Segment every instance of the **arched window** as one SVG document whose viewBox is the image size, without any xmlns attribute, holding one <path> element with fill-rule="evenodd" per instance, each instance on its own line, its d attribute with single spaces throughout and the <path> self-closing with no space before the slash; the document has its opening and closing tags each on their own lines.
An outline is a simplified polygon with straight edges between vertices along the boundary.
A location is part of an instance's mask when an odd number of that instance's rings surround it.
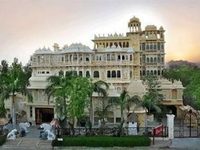
<svg viewBox="0 0 200 150">
<path fill-rule="evenodd" d="M 147 75 L 149 75 L 149 70 L 147 70 Z"/>
<path fill-rule="evenodd" d="M 121 78 L 121 73 L 119 69 L 117 72 L 117 78 Z"/>
<path fill-rule="evenodd" d="M 122 60 L 125 60 L 125 56 L 123 54 L 122 56 Z"/>
<path fill-rule="evenodd" d="M 116 78 L 116 71 L 113 70 L 112 73 L 112 78 Z"/>
<path fill-rule="evenodd" d="M 79 71 L 79 76 L 82 76 L 82 71 Z"/>
<path fill-rule="evenodd" d="M 145 70 L 143 70 L 143 76 L 145 76 Z"/>
<path fill-rule="evenodd" d="M 94 73 L 93 77 L 95 78 L 99 78 L 99 71 L 94 71 Z"/>
<path fill-rule="evenodd" d="M 156 57 L 154 57 L 154 63 L 158 62 L 157 61 Z"/>
<path fill-rule="evenodd" d="M 122 59 L 121 58 L 120 54 L 119 56 L 118 54 L 118 60 Z"/>
<path fill-rule="evenodd" d="M 153 62 L 153 58 L 151 56 L 150 61 L 152 64 Z"/>
<path fill-rule="evenodd" d="M 151 70 L 151 75 L 153 75 L 153 70 Z"/>
<path fill-rule="evenodd" d="M 147 56 L 147 63 L 149 63 L 149 58 Z"/>
<path fill-rule="evenodd" d="M 132 61 L 132 55 L 130 55 L 130 61 Z"/>
<path fill-rule="evenodd" d="M 160 75 L 160 70 L 158 70 L 158 75 Z"/>
<path fill-rule="evenodd" d="M 86 77 L 90 77 L 90 72 L 88 71 L 86 71 Z"/>
<path fill-rule="evenodd" d="M 123 47 L 125 47 L 125 42 L 123 42 Z"/>
<path fill-rule="evenodd" d="M 109 71 L 107 71 L 107 78 L 110 78 L 111 76 L 111 72 Z"/>
<path fill-rule="evenodd" d="M 129 47 L 129 42 L 127 42 L 126 47 Z"/>
<path fill-rule="evenodd" d="M 155 69 L 154 71 L 154 75 L 157 75 L 157 71 Z"/>
</svg>

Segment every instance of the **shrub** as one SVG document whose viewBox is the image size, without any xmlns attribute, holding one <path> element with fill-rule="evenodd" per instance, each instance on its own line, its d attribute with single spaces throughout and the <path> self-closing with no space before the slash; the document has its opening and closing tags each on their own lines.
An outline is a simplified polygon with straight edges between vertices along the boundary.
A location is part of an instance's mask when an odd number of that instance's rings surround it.
<svg viewBox="0 0 200 150">
<path fill-rule="evenodd" d="M 6 141 L 6 136 L 4 135 L 0 135 L 0 146 L 4 144 Z"/>
<path fill-rule="evenodd" d="M 58 141 L 56 140 L 52 141 L 52 146 L 79 146 L 96 147 L 111 147 L 115 146 L 122 147 L 126 147 L 143 146 L 149 146 L 151 142 L 150 138 L 146 136 L 125 136 L 119 137 L 101 136 L 83 137 L 84 136 L 74 137 L 65 137 L 67 136 L 63 137 L 63 141 Z"/>
</svg>

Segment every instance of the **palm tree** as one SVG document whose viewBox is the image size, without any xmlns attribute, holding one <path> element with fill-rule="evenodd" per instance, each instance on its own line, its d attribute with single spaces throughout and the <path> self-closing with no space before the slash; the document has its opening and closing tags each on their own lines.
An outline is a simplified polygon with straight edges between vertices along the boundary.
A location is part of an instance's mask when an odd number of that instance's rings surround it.
<svg viewBox="0 0 200 150">
<path fill-rule="evenodd" d="M 93 108 L 92 96 L 93 92 L 99 93 L 97 94 L 102 97 L 106 97 L 108 88 L 109 88 L 109 85 L 105 82 L 101 80 L 98 81 L 93 83 L 91 80 L 91 87 L 90 85 L 91 89 L 89 94 L 90 100 L 90 106 L 89 110 L 90 118 L 90 122 L 93 126 L 94 123 L 94 119 Z"/>
<path fill-rule="evenodd" d="M 1 99 L 8 99 L 11 95 L 12 103 L 12 119 L 13 127 L 16 127 L 16 122 L 15 107 L 15 100 L 16 94 L 20 94 L 25 95 L 28 97 L 28 100 L 32 101 L 32 96 L 29 92 L 27 88 L 28 83 L 29 84 L 27 76 L 26 78 L 26 73 L 23 69 L 21 64 L 17 62 L 19 61 L 15 58 L 14 61 L 11 66 L 8 70 L 6 74 L 2 77 L 2 84 L 1 86 L 2 90 L 0 94 L 1 95 Z"/>
<path fill-rule="evenodd" d="M 124 114 L 124 110 L 127 109 L 129 114 L 130 109 L 132 104 L 136 104 L 136 105 L 140 103 L 140 99 L 139 97 L 135 95 L 135 96 L 130 97 L 127 91 L 125 90 L 124 89 L 120 95 L 120 97 L 114 97 L 112 101 L 114 105 L 119 105 L 120 107 L 121 123 L 120 123 L 118 135 L 121 136 L 119 135 L 123 134 L 123 130 L 122 132 L 124 121 L 125 123 Z"/>
<path fill-rule="evenodd" d="M 151 114 L 151 112 L 160 113 L 161 111 L 160 107 L 160 103 L 163 98 L 163 95 L 158 92 L 161 91 L 160 86 L 160 82 L 159 84 L 158 80 L 156 76 L 147 76 L 145 79 L 147 85 L 147 89 L 148 91 L 143 97 L 143 101 L 141 103 L 142 106 L 147 108 L 148 112 L 148 114 Z"/>
<path fill-rule="evenodd" d="M 65 74 L 61 71 L 60 71 L 58 76 L 56 75 L 50 76 L 47 80 L 49 84 L 46 89 L 45 92 L 48 96 L 48 105 L 50 100 L 51 96 L 55 98 L 56 102 L 56 112 L 57 110 L 59 115 L 60 113 L 60 116 L 58 116 L 61 121 L 65 120 L 67 116 L 67 106 L 68 90 L 69 86 L 68 85 L 70 81 L 71 75 L 73 74 L 69 74 L 63 75 Z"/>
</svg>

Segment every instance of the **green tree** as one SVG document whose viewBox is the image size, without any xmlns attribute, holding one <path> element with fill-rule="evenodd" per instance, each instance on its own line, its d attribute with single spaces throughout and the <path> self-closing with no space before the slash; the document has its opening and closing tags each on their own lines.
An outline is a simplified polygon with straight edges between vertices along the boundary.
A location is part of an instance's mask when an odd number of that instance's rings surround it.
<svg viewBox="0 0 200 150">
<path fill-rule="evenodd" d="M 146 94 L 143 97 L 143 101 L 142 99 L 141 105 L 146 108 L 147 108 L 148 112 L 148 114 L 155 113 L 160 113 L 161 111 L 160 107 L 160 103 L 163 98 L 162 94 L 160 94 L 160 87 L 159 82 L 156 76 L 148 76 L 144 79 L 147 85 L 147 90 L 148 90 Z"/>
<path fill-rule="evenodd" d="M 71 127 L 74 127 L 75 119 L 81 119 L 84 115 L 84 111 L 89 101 L 89 96 L 88 96 L 90 92 L 91 86 L 90 82 L 88 78 L 82 77 L 76 76 L 78 77 L 71 78 L 69 86 L 69 99 L 68 110 L 69 116 L 71 119 Z"/>
<path fill-rule="evenodd" d="M 0 74 L 0 117 L 2 118 L 3 116 L 3 119 L 6 115 L 6 112 L 4 100 L 5 100 L 4 93 L 5 95 L 4 88 L 4 79 L 6 78 L 8 71 L 8 62 L 7 64 L 6 60 L 2 60 L 1 63 L 0 69 L 1 67 Z"/>
<path fill-rule="evenodd" d="M 21 63 L 18 63 L 18 59 L 15 58 L 13 63 L 12 64 L 9 68 L 8 70 L 4 75 L 1 82 L 2 82 L 2 87 L 1 98 L 5 100 L 6 99 L 8 99 L 11 95 L 12 103 L 12 118 L 13 126 L 16 127 L 16 120 L 15 107 L 15 102 L 16 94 L 20 94 L 25 95 L 28 97 L 28 100 L 32 100 L 32 96 L 29 92 L 27 88 L 28 84 L 29 84 L 28 79 L 25 72 L 22 67 Z"/>
<path fill-rule="evenodd" d="M 121 94 L 120 93 L 120 97 L 116 97 L 112 98 L 112 103 L 115 105 L 119 105 L 120 107 L 121 122 L 119 128 L 118 136 L 121 136 L 123 133 L 123 125 L 125 121 L 124 116 L 124 111 L 127 110 L 129 114 L 129 110 L 130 111 L 132 104 L 138 105 L 138 103 L 139 105 L 141 101 L 138 95 L 137 97 L 136 95 L 131 97 L 126 90 L 123 90 Z"/>
<path fill-rule="evenodd" d="M 59 119 L 62 121 L 66 120 L 67 114 L 67 100 L 69 92 L 68 93 L 70 80 L 72 76 L 73 75 L 69 73 L 65 75 L 64 75 L 63 71 L 60 71 L 58 76 L 56 75 L 50 76 L 47 80 L 49 84 L 48 85 L 45 91 L 48 96 L 48 104 L 51 97 L 53 97 L 55 99 L 56 111 Z"/>
<path fill-rule="evenodd" d="M 109 85 L 105 82 L 101 80 L 94 82 L 93 83 L 91 79 L 90 81 L 90 85 L 91 83 L 89 95 L 90 99 L 89 106 L 90 106 L 89 108 L 90 120 L 90 124 L 92 124 L 93 126 L 94 122 L 94 118 L 93 111 L 94 111 L 93 107 L 92 96 L 94 92 L 98 93 L 99 96 L 106 96 L 107 92 L 106 92 L 109 87 Z"/>
<path fill-rule="evenodd" d="M 200 109 L 200 93 L 199 95 L 200 87 L 200 79 L 199 81 L 200 75 L 200 69 L 194 66 L 195 67 L 191 67 L 191 65 L 178 65 L 174 68 L 175 67 L 170 67 L 164 71 L 163 76 L 164 77 L 172 81 L 176 80 L 180 80 L 185 88 L 184 90 L 183 97 L 183 101 L 185 105 L 189 105 L 195 108 L 196 109 Z"/>
</svg>

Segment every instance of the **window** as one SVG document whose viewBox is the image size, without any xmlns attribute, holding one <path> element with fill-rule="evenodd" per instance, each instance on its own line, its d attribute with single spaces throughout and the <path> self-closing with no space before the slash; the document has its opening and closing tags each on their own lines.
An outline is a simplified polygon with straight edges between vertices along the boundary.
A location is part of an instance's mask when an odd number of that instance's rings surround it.
<svg viewBox="0 0 200 150">
<path fill-rule="evenodd" d="M 158 70 L 158 75 L 160 75 L 160 70 Z"/>
<path fill-rule="evenodd" d="M 151 56 L 150 61 L 152 64 L 153 62 L 153 58 Z"/>
<path fill-rule="evenodd" d="M 88 71 L 86 71 L 86 77 L 90 77 L 90 72 Z"/>
<path fill-rule="evenodd" d="M 147 63 L 149 63 L 149 58 L 147 56 Z"/>
<path fill-rule="evenodd" d="M 125 56 L 123 54 L 122 56 L 122 60 L 125 60 Z"/>
<path fill-rule="evenodd" d="M 46 74 L 49 74 L 49 71 L 46 71 Z"/>
<path fill-rule="evenodd" d="M 118 60 L 122 59 L 121 58 L 120 54 L 119 56 L 118 54 Z"/>
<path fill-rule="evenodd" d="M 130 55 L 130 61 L 132 61 L 132 55 Z"/>
<path fill-rule="evenodd" d="M 120 123 L 121 122 L 121 118 L 117 117 L 119 118 L 116 118 L 116 123 Z"/>
<path fill-rule="evenodd" d="M 153 44 L 151 42 L 150 47 L 151 51 L 153 48 Z"/>
<path fill-rule="evenodd" d="M 142 50 L 145 50 L 145 43 L 142 43 Z"/>
<path fill-rule="evenodd" d="M 154 44 L 154 50 L 156 50 L 156 44 Z"/>
<path fill-rule="evenodd" d="M 107 71 L 107 78 L 110 78 L 111 76 L 111 72 L 109 71 Z"/>
<path fill-rule="evenodd" d="M 161 49 L 164 50 L 164 44 L 161 44 Z"/>
<path fill-rule="evenodd" d="M 99 78 L 99 71 L 94 71 L 94 76 L 93 74 L 94 78 Z"/>
<path fill-rule="evenodd" d="M 113 70 L 112 73 L 112 78 L 115 78 L 116 76 L 116 71 Z"/>
<path fill-rule="evenodd" d="M 177 89 L 172 89 L 172 99 L 177 99 Z"/>
<path fill-rule="evenodd" d="M 158 43 L 158 50 L 160 50 L 160 43 Z"/>
<path fill-rule="evenodd" d="M 149 49 L 149 45 L 147 43 L 146 48 L 148 51 Z"/>
<path fill-rule="evenodd" d="M 110 54 L 107 54 L 107 61 L 110 61 Z"/>
<path fill-rule="evenodd" d="M 79 76 L 82 76 L 82 71 L 79 71 Z"/>
<path fill-rule="evenodd" d="M 121 78 L 121 73 L 119 69 L 117 72 L 117 78 Z"/>
<path fill-rule="evenodd" d="M 115 59 L 115 54 L 112 54 L 111 60 L 114 61 Z"/>
<path fill-rule="evenodd" d="M 154 71 L 154 75 L 157 75 L 157 71 L 155 69 Z"/>
<path fill-rule="evenodd" d="M 158 62 L 157 61 L 155 56 L 154 59 L 154 63 Z"/>
</svg>

